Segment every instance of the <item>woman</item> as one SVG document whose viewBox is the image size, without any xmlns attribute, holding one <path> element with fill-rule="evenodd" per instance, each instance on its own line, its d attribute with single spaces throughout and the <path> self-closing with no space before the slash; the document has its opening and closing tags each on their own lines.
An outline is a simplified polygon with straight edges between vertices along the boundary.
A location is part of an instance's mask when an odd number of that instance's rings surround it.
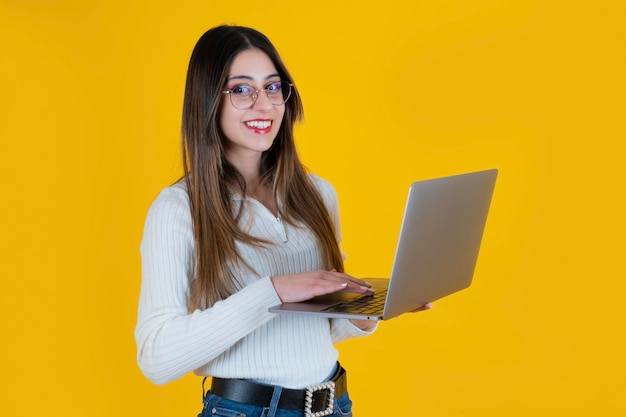
<svg viewBox="0 0 626 417">
<path fill-rule="evenodd" d="M 184 176 L 180 181 L 162 191 L 148 212 L 141 248 L 143 275 L 136 332 L 139 366 L 147 377 L 157 384 L 167 383 L 192 371 L 201 376 L 212 376 L 212 387 L 205 397 L 202 415 L 293 416 L 351 415 L 351 404 L 346 387 L 345 371 L 337 364 L 338 354 L 333 344 L 351 337 L 366 335 L 374 331 L 374 322 L 317 318 L 297 315 L 274 315 L 267 308 L 280 303 L 302 301 L 319 295 L 340 291 L 370 294 L 369 284 L 343 273 L 343 261 L 339 246 L 339 220 L 337 198 L 333 187 L 321 178 L 306 173 L 297 156 L 293 135 L 294 123 L 303 117 L 301 100 L 295 85 L 272 43 L 262 34 L 248 27 L 220 26 L 207 31 L 199 40 L 190 59 L 186 84 L 182 125 Z M 305 390 L 326 381 L 334 381 L 334 394 L 329 384 Z"/>
</svg>

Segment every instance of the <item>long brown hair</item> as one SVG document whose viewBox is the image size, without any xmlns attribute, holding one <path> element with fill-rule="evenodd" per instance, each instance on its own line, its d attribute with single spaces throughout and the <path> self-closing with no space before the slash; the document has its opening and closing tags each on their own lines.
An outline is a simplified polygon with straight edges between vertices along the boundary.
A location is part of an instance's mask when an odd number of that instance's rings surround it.
<svg viewBox="0 0 626 417">
<path fill-rule="evenodd" d="M 187 74 L 182 120 L 183 174 L 182 180 L 186 182 L 190 203 L 195 243 L 195 275 L 190 282 L 189 311 L 206 308 L 236 291 L 239 283 L 229 267 L 245 263 L 236 250 L 237 241 L 261 247 L 270 243 L 250 235 L 239 227 L 239 214 L 232 206 L 231 193 L 236 192 L 246 196 L 245 181 L 235 167 L 227 161 L 224 151 L 225 137 L 219 125 L 219 112 L 225 97 L 221 92 L 226 85 L 229 69 L 235 57 L 244 50 L 254 48 L 261 50 L 271 59 L 282 80 L 294 83 L 278 53 L 267 37 L 254 29 L 238 26 L 220 26 L 209 30 L 199 39 L 192 53 Z M 343 271 L 343 262 L 334 231 L 334 226 L 321 197 L 311 182 L 297 155 L 293 134 L 294 124 L 303 118 L 303 106 L 296 88 L 286 104 L 283 122 L 272 147 L 262 154 L 261 169 L 263 185 L 272 188 L 275 198 L 282 203 L 278 210 L 282 219 L 290 224 L 301 223 L 310 229 L 315 236 L 321 250 L 325 268 Z"/>
</svg>

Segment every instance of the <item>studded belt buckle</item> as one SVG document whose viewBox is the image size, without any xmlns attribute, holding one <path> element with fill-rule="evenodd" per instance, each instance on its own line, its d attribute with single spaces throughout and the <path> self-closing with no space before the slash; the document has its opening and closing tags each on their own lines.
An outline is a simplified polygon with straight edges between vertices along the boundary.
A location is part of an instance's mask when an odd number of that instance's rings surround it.
<svg viewBox="0 0 626 417">
<path fill-rule="evenodd" d="M 305 417 L 321 417 L 329 415 L 333 413 L 335 393 L 335 385 L 333 381 L 328 381 L 323 383 L 311 386 L 306 389 L 305 398 L 305 404 L 304 413 Z M 327 396 L 326 407 L 324 410 L 316 412 L 312 412 L 313 393 L 324 390 L 328 390 L 330 392 Z"/>
</svg>

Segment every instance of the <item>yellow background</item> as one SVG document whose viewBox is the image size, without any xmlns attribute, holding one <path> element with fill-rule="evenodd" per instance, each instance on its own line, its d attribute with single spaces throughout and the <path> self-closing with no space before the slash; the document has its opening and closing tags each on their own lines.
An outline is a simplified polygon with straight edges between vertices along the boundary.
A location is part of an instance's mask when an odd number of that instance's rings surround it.
<svg viewBox="0 0 626 417">
<path fill-rule="evenodd" d="M 357 2 L 215 1 L 0 1 L 0 171 L 1 175 L 0 258 L 0 416 L 191 416 L 200 411 L 200 379 L 191 375 L 164 386 L 152 386 L 136 367 L 133 333 L 140 278 L 139 243 L 146 211 L 157 192 L 179 176 L 179 128 L 185 69 L 194 43 L 207 28 L 222 23 L 252 25 L 272 38 L 293 74 L 305 102 L 306 120 L 296 132 L 304 164 L 334 183 L 340 196 L 348 270 L 355 275 L 388 275 L 407 188 L 413 180 L 493 167 L 501 170 L 472 288 L 436 303 L 434 310 L 385 322 L 376 335 L 337 345 L 348 370 L 356 416 L 625 416 L 624 267 L 624 64 L 626 15 L 620 1 L 464 0 Z"/>
</svg>

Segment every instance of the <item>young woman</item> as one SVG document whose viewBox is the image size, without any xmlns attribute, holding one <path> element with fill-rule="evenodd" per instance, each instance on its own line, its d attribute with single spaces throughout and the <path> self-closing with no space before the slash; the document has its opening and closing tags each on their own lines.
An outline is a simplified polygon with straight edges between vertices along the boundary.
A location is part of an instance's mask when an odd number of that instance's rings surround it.
<svg viewBox="0 0 626 417">
<path fill-rule="evenodd" d="M 235 26 L 220 26 L 207 31 L 199 40 L 190 58 L 185 91 L 182 127 L 184 175 L 179 182 L 163 190 L 148 211 L 141 248 L 143 275 L 136 331 L 139 367 L 149 379 L 160 385 L 193 371 L 200 376 L 212 376 L 212 387 L 205 395 L 202 416 L 295 416 L 351 415 L 351 402 L 347 392 L 345 371 L 337 364 L 338 353 L 332 344 L 351 337 L 367 335 L 374 330 L 374 322 L 271 314 L 267 308 L 280 303 L 306 300 L 315 296 L 340 291 L 371 293 L 368 284 L 343 272 L 337 197 L 331 185 L 316 175 L 307 174 L 297 157 L 293 134 L 294 123 L 303 117 L 302 103 L 294 82 L 270 40 L 256 30 Z"/>
</svg>

